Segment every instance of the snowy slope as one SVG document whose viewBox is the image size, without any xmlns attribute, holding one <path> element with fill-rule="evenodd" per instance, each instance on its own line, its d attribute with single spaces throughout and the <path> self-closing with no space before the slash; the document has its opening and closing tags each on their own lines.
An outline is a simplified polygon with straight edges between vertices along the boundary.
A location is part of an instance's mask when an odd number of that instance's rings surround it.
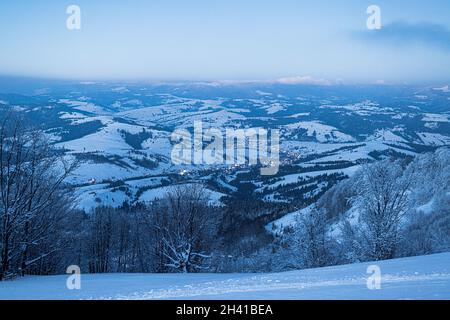
<svg viewBox="0 0 450 320">
<path fill-rule="evenodd" d="M 284 126 L 289 131 L 297 129 L 302 129 L 306 130 L 306 135 L 309 137 L 315 137 L 316 140 L 321 143 L 332 142 L 352 142 L 356 140 L 351 136 L 341 132 L 337 128 L 327 125 L 323 124 L 318 121 L 307 122 L 309 121 L 304 121 L 291 124 Z"/>
<path fill-rule="evenodd" d="M 375 263 L 366 263 L 272 274 L 113 274 L 81 275 L 81 290 L 66 290 L 66 276 L 28 277 L 14 281 L 0 282 L 0 299 L 249 299 L 253 300 L 264 299 L 425 299 L 450 299 L 450 253 L 440 254 L 378 262 L 382 276 L 380 290 L 368 290 L 367 285 L 367 267 Z"/>
</svg>

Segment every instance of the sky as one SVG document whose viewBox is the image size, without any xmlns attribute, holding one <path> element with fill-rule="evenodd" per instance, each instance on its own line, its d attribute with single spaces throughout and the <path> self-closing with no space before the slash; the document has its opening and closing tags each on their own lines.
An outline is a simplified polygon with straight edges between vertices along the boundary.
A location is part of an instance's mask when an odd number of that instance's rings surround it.
<svg viewBox="0 0 450 320">
<path fill-rule="evenodd" d="M 438 83 L 450 80 L 450 0 L 371 0 L 316 0 L 312 1 L 292 0 L 96 0 L 0 0 L 0 74 L 52 78 L 91 80 L 105 79 L 118 80 L 268 80 L 281 79 L 285 82 L 342 83 Z M 68 30 L 66 26 L 67 15 L 66 10 L 69 5 L 78 5 L 81 10 L 81 30 Z M 380 7 L 382 28 L 378 30 L 367 30 L 367 7 L 374 4 Z"/>
</svg>

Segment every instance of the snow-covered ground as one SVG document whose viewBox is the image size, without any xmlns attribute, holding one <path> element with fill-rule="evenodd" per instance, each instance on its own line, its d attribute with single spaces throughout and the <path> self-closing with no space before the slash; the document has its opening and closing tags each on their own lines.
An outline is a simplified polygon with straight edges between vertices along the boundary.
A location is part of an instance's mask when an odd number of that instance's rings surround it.
<svg viewBox="0 0 450 320">
<path fill-rule="evenodd" d="M 27 277 L 13 281 L 0 282 L 0 299 L 248 299 L 252 300 L 267 299 L 424 299 L 450 299 L 450 253 L 408 258 L 372 263 L 367 263 L 279 273 L 268 274 L 113 274 L 81 275 L 81 290 L 67 290 L 66 285 L 67 276 Z M 367 286 L 368 277 L 367 270 L 369 265 L 379 265 L 381 272 L 381 289 L 371 291 Z"/>
</svg>

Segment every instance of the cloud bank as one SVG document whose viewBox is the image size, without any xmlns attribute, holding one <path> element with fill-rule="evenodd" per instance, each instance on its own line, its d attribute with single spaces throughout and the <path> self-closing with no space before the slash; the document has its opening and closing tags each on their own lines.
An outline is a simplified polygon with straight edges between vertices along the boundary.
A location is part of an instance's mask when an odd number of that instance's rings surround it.
<svg viewBox="0 0 450 320">
<path fill-rule="evenodd" d="M 415 23 L 395 22 L 384 26 L 379 30 L 369 30 L 362 32 L 357 32 L 355 35 L 357 39 L 365 41 L 374 41 L 378 44 L 394 46 L 422 46 L 428 48 L 438 49 L 450 52 L 450 31 L 444 26 L 427 22 Z"/>
</svg>

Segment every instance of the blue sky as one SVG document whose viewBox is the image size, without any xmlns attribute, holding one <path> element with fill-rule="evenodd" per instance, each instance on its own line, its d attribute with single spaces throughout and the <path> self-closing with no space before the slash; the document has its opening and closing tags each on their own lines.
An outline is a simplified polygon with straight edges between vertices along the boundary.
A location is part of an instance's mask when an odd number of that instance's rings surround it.
<svg viewBox="0 0 450 320">
<path fill-rule="evenodd" d="M 108 0 L 75 0 L 71 1 L 43 0 L 1 0 L 0 5 L 0 74 L 77 79 L 174 80 L 267 80 L 288 77 L 304 77 L 351 83 L 383 82 L 388 83 L 444 82 L 450 79 L 450 0 L 377 1 L 351 0 L 342 1 L 330 0 L 303 1 L 297 0 L 172 0 L 130 1 Z M 379 31 L 370 31 L 366 29 L 367 7 L 374 3 L 381 8 L 383 28 Z M 66 27 L 66 8 L 73 3 L 81 7 L 81 30 L 69 31 Z"/>
</svg>

